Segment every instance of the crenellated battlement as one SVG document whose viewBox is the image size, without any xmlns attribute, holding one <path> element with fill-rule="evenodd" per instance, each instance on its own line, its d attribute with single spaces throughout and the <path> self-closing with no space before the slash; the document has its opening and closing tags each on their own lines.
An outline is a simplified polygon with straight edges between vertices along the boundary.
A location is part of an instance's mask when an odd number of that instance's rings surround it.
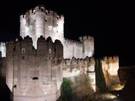
<svg viewBox="0 0 135 101">
<path fill-rule="evenodd" d="M 110 57 L 104 57 L 102 61 L 108 63 L 120 62 L 119 61 L 119 57 L 117 56 L 114 56 Z"/>
<path fill-rule="evenodd" d="M 58 95 L 59 98 L 60 87 L 62 82 L 62 69 L 63 51 L 63 47 L 60 41 L 56 40 L 54 44 L 51 39 L 51 38 L 46 39 L 43 37 L 38 38 L 37 43 L 37 50 L 33 48 L 32 42 L 32 38 L 28 36 L 27 36 L 23 38 L 25 39 L 20 39 L 16 41 L 11 41 L 6 44 L 7 53 L 6 62 L 5 60 L 6 68 L 6 81 L 7 85 L 14 95 L 13 97 L 15 97 L 12 99 L 17 99 L 20 101 L 24 100 L 27 101 L 39 100 L 38 98 L 40 98 L 40 100 L 44 101 L 47 99 L 49 101 L 56 101 Z M 50 97 L 45 98 L 43 97 L 47 95 Z M 37 92 L 35 93 L 33 95 L 33 92 Z"/>
<path fill-rule="evenodd" d="M 79 39 L 81 42 L 87 40 L 94 41 L 94 38 L 90 36 L 81 36 L 83 37 L 79 37 Z"/>
<path fill-rule="evenodd" d="M 62 15 L 58 15 L 55 11 L 49 10 L 48 11 L 45 7 L 41 6 L 36 6 L 35 8 L 28 10 L 30 11 L 25 12 L 25 14 L 23 14 L 19 17 L 24 18 L 26 18 L 26 15 L 30 15 L 28 16 L 35 15 L 37 13 L 43 13 L 47 16 L 51 16 L 55 18 L 54 19 L 60 20 L 64 20 L 64 16 Z"/>
<path fill-rule="evenodd" d="M 29 36 L 32 38 L 33 42 L 33 46 L 34 46 L 36 50 L 37 48 L 37 41 L 40 36 L 44 36 L 46 40 L 49 37 L 51 37 L 53 41 L 53 42 L 57 39 L 61 41 L 62 43 L 64 39 L 64 17 L 63 15 L 59 15 L 55 12 L 51 10 L 47 10 L 45 7 L 41 6 L 36 6 L 35 8 L 31 9 L 24 14 L 20 16 L 20 34 L 22 38 L 23 38 L 28 35 Z"/>
<path fill-rule="evenodd" d="M 51 37 L 54 43 L 55 41 L 56 40 L 60 40 L 64 47 L 64 58 L 72 58 L 73 56 L 77 58 L 85 58 L 87 56 L 91 58 L 94 52 L 94 38 L 90 36 L 88 36 L 80 37 L 80 39 L 79 41 L 69 40 L 64 38 L 64 16 L 62 15 L 58 15 L 55 11 L 49 10 L 42 6 L 36 6 L 36 7 L 28 11 L 23 15 L 20 16 L 20 34 L 22 38 L 27 37 L 25 36 L 30 36 L 32 39 L 34 48 L 37 49 L 37 41 L 40 36 L 43 36 L 46 40 L 49 37 Z"/>
<path fill-rule="evenodd" d="M 72 63 L 77 65 L 79 66 L 74 66 L 79 69 L 81 69 L 79 67 L 80 63 L 83 65 L 85 65 L 85 63 L 92 65 L 95 65 L 95 59 L 90 57 L 87 57 L 83 59 L 84 58 L 77 58 L 73 57 L 72 59 L 64 59 L 64 64 L 67 65 L 72 65 Z"/>
</svg>

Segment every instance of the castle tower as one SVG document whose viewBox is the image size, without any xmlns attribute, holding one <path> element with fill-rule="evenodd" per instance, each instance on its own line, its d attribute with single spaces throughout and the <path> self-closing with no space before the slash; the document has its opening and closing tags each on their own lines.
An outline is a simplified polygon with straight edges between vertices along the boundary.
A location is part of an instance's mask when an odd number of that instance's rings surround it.
<svg viewBox="0 0 135 101">
<path fill-rule="evenodd" d="M 62 81 L 62 69 L 63 51 L 63 47 L 60 41 L 56 40 L 54 44 L 49 36 L 46 41 L 45 38 L 41 37 L 38 39 L 37 44 L 37 50 L 33 48 L 32 43 L 32 39 L 29 37 L 25 37 L 24 39 L 20 39 L 19 41 L 10 42 L 6 44 L 7 48 L 6 67 L 6 82 L 10 90 L 12 91 L 13 95 L 13 101 L 56 101 L 60 95 L 60 88 Z"/>
<path fill-rule="evenodd" d="M 64 18 L 63 16 L 59 16 L 53 11 L 49 11 L 45 9 L 45 8 L 41 6 L 38 6 L 34 8 L 35 9 L 30 10 L 23 15 L 20 16 L 20 36 L 23 38 L 27 36 L 31 37 L 32 39 L 34 48 L 37 49 L 37 41 L 40 36 L 46 37 L 44 38 L 47 39 L 49 37 L 51 37 L 53 42 L 57 39 L 61 41 L 63 44 L 64 38 Z"/>
<path fill-rule="evenodd" d="M 110 90 L 120 90 L 121 88 L 120 82 L 118 74 L 119 64 L 119 60 L 118 56 L 115 56 L 111 57 L 106 57 L 101 61 L 102 63 L 102 68 L 105 80 L 105 82 L 107 86 Z"/>
<path fill-rule="evenodd" d="M 86 56 L 91 57 L 92 57 L 94 53 L 94 38 L 90 36 L 83 36 L 85 37 L 80 37 L 80 41 L 81 41 L 83 45 L 82 49 L 83 48 L 82 50 L 83 58 L 88 57 Z"/>
<path fill-rule="evenodd" d="M 94 50 L 94 38 L 89 36 L 85 36 L 80 38 L 80 40 L 81 42 L 74 41 L 65 39 L 64 36 L 64 17 L 61 15 L 59 15 L 53 11 L 49 10 L 51 11 L 46 10 L 45 8 L 41 6 L 38 6 L 31 10 L 30 10 L 23 15 L 20 16 L 20 36 L 23 38 L 27 36 L 30 36 L 32 39 L 34 48 L 37 49 L 37 41 L 40 36 L 43 36 L 46 40 L 49 37 L 51 37 L 52 41 L 55 42 L 55 40 L 60 40 L 64 47 L 64 58 L 69 58 L 71 59 L 72 57 L 81 58 L 85 58 L 86 56 L 91 57 L 93 56 Z"/>
</svg>

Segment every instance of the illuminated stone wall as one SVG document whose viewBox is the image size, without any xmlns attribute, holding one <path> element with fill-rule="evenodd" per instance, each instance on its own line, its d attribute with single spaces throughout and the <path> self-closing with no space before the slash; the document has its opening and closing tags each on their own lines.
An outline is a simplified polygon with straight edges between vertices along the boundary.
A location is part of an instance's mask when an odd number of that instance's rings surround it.
<svg viewBox="0 0 135 101">
<path fill-rule="evenodd" d="M 44 38 L 47 39 L 49 37 L 51 37 L 53 42 L 57 39 L 61 41 L 63 44 L 64 33 L 63 35 L 64 31 L 64 17 L 62 16 L 57 15 L 54 11 L 49 11 L 43 7 L 40 7 L 39 6 L 35 7 L 36 8 L 30 10 L 23 15 L 20 16 L 20 37 L 21 35 L 23 39 L 24 37 L 28 36 L 32 37 L 33 42 L 33 46 L 37 49 L 37 41 L 40 36 L 46 37 Z"/>
<path fill-rule="evenodd" d="M 0 44 L 0 50 L 4 58 L 6 56 L 5 65 L 6 63 L 6 71 L 5 75 L 6 79 L 6 82 L 10 90 L 13 92 L 14 96 L 14 101 L 38 101 L 45 101 L 43 100 L 52 101 L 56 101 L 56 100 L 59 96 L 60 92 L 60 88 L 62 81 L 62 77 L 66 76 L 65 71 L 61 68 L 76 68 L 79 74 L 80 73 L 87 73 L 93 81 L 95 80 L 95 77 L 94 70 L 88 74 L 89 68 L 94 68 L 94 64 L 89 65 L 90 61 L 91 60 L 85 60 L 87 56 L 92 58 L 94 51 L 94 41 L 93 37 L 88 36 L 82 37 L 81 36 L 80 41 L 75 41 L 67 39 L 64 38 L 64 17 L 62 16 L 57 15 L 54 11 L 49 11 L 47 10 L 43 7 L 38 6 L 33 9 L 30 10 L 23 15 L 20 16 L 20 34 L 21 38 L 20 38 L 15 41 L 11 41 L 5 44 L 5 43 Z M 72 63 L 68 66 L 66 67 L 66 64 L 62 61 L 67 61 L 63 59 L 71 59 Z M 68 76 L 70 77 L 74 76 L 74 73 L 69 72 Z M 95 83 L 96 82 L 92 82 L 92 86 L 95 87 Z M 73 69 L 76 75 L 76 70 Z M 74 57 L 77 59 L 72 59 Z M 81 58 L 79 59 L 76 58 Z M 63 71 L 63 75 L 62 74 Z"/>
<path fill-rule="evenodd" d="M 96 90 L 96 83 L 95 68 L 95 62 L 94 58 L 85 57 L 87 58 L 83 59 L 78 59 L 74 58 L 70 59 L 66 59 L 64 60 L 63 69 L 63 77 L 68 78 L 72 80 L 74 80 L 74 77 L 81 75 L 79 74 L 83 74 L 83 73 L 88 75 L 90 81 L 90 85 L 95 92 Z"/>
<path fill-rule="evenodd" d="M 37 41 L 40 36 L 43 36 L 46 40 L 49 37 L 51 37 L 53 42 L 57 39 L 60 40 L 63 45 L 64 49 L 63 53 L 64 57 L 64 58 L 68 58 L 72 59 L 72 57 L 81 58 L 85 58 L 87 56 L 92 57 L 94 53 L 94 38 L 89 36 L 81 37 L 79 42 L 70 40 L 64 38 L 64 16 L 60 15 L 60 17 L 56 12 L 52 11 L 49 11 L 45 8 L 41 6 L 42 7 L 38 6 L 33 9 L 30 10 L 23 15 L 20 16 L 20 36 L 23 38 L 27 36 L 30 36 L 32 39 L 34 48 L 37 49 Z"/>
<path fill-rule="evenodd" d="M 95 61 L 92 57 L 94 53 L 94 38 L 90 36 L 84 36 L 79 38 L 79 41 L 75 41 L 64 38 L 64 17 L 58 15 L 53 11 L 49 11 L 42 7 L 38 6 L 31 10 L 20 16 L 20 34 L 21 38 L 15 41 L 11 41 L 7 43 L 1 43 L 0 46 L 0 50 L 2 53 L 2 57 L 6 56 L 5 60 L 6 67 L 4 71 L 6 71 L 5 75 L 7 84 L 9 88 L 14 94 L 14 101 L 55 101 L 59 96 L 60 92 L 60 88 L 62 81 L 63 77 L 68 78 L 74 79 L 74 77 L 84 73 L 88 75 L 90 80 L 91 86 L 95 92 L 96 90 L 96 82 L 95 65 Z M 102 60 L 102 68 L 105 79 L 106 85 L 110 88 L 115 84 L 119 83 L 118 71 L 119 67 L 119 57 L 107 57 Z"/>
<path fill-rule="evenodd" d="M 1 57 L 6 57 L 6 48 L 5 43 L 1 42 L 0 43 L 0 47 Z"/>
<path fill-rule="evenodd" d="M 13 92 L 14 96 L 14 101 L 56 101 L 56 100 L 59 96 L 60 92 L 60 88 L 62 81 L 62 69 L 63 51 L 63 47 L 60 41 L 57 40 L 53 43 L 51 39 L 52 38 L 49 38 L 46 40 L 42 37 L 39 38 L 37 42 L 37 50 L 35 50 L 32 44 L 32 39 L 28 37 L 26 37 L 22 40 L 23 39 L 19 39 L 19 41 L 11 42 L 7 43 L 6 47 L 7 47 L 6 67 L 6 82 L 11 91 Z"/>
<path fill-rule="evenodd" d="M 83 44 L 80 42 L 75 41 L 71 40 L 67 40 L 69 39 L 65 40 L 64 47 L 64 49 L 65 55 L 63 56 L 67 58 L 65 59 L 72 59 L 72 57 L 81 58 L 82 56 L 82 54 Z"/>
<path fill-rule="evenodd" d="M 112 90 L 118 90 L 119 88 L 118 87 L 120 83 L 118 72 L 119 66 L 119 57 L 115 56 L 111 57 L 105 57 L 102 61 L 101 59 L 102 64 L 102 68 L 105 80 L 107 87 Z"/>
<path fill-rule="evenodd" d="M 82 50 L 82 58 L 84 58 L 88 56 L 88 57 L 92 57 L 94 54 L 94 38 L 90 36 L 84 36 L 79 38 L 83 45 Z"/>
</svg>

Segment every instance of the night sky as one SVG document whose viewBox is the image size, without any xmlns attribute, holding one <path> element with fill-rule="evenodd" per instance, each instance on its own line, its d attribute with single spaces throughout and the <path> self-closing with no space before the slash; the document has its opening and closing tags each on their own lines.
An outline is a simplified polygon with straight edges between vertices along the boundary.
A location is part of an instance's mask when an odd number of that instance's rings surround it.
<svg viewBox="0 0 135 101">
<path fill-rule="evenodd" d="M 94 0 L 91 1 L 89 0 L 87 2 L 84 0 L 81 1 L 77 0 L 24 0 L 16 0 L 18 1 L 10 0 L 4 0 L 2 1 L 4 2 L 0 1 L 0 13 L 1 11 L 0 18 L 0 41 L 8 41 L 14 39 L 19 36 L 19 16 L 24 13 L 31 8 L 35 7 L 37 5 L 44 4 L 49 9 L 56 11 L 60 14 L 63 14 L 65 17 L 65 37 L 67 38 L 74 39 L 76 40 L 78 36 L 86 35 L 90 35 L 94 36 L 95 40 L 95 57 L 109 56 L 118 55 L 120 58 L 120 65 L 134 65 L 135 49 L 134 50 L 135 37 L 133 36 L 135 32 L 134 29 L 134 23 L 133 19 L 135 19 L 134 12 L 134 7 L 133 3 L 125 2 L 116 2 L 114 1 L 112 2 L 109 0 L 109 2 L 103 1 L 97 2 Z"/>
</svg>

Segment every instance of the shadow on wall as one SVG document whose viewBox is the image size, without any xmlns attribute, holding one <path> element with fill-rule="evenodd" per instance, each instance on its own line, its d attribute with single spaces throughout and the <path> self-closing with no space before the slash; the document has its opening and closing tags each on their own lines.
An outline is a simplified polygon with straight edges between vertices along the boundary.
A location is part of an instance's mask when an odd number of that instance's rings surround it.
<svg viewBox="0 0 135 101">
<path fill-rule="evenodd" d="M 12 94 L 8 87 L 4 81 L 3 78 L 0 78 L 0 101 L 12 101 Z"/>
</svg>

